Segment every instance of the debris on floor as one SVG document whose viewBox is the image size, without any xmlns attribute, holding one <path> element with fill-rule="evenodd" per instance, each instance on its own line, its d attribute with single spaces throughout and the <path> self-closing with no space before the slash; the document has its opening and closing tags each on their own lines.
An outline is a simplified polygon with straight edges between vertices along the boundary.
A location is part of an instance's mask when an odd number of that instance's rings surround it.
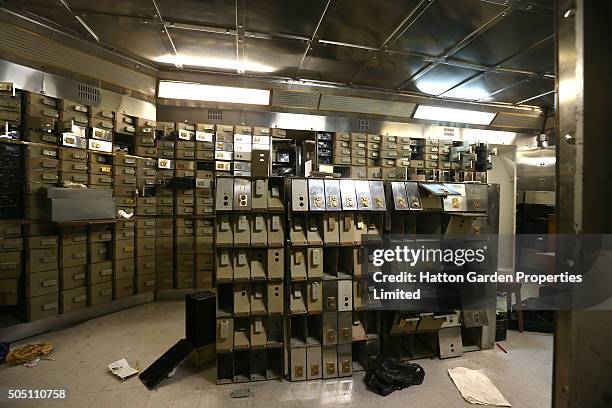
<svg viewBox="0 0 612 408">
<path fill-rule="evenodd" d="M 237 389 L 232 391 L 231 393 L 231 397 L 234 398 L 241 398 L 250 397 L 251 394 L 250 389 L 251 388 L 243 388 L 241 389 Z"/>
<path fill-rule="evenodd" d="M 455 367 L 448 370 L 449 375 L 465 400 L 470 403 L 474 404 L 489 405 L 507 407 L 511 407 L 511 405 L 486 375 L 483 370 L 473 370 L 463 367 Z"/>
<path fill-rule="evenodd" d="M 26 364 L 34 362 L 28 366 L 30 367 L 36 366 L 41 357 L 47 356 L 53 349 L 53 346 L 49 343 L 40 343 L 38 344 L 26 344 L 10 351 L 6 357 L 6 362 L 12 365 Z M 35 362 L 32 361 L 38 358 Z"/>
<path fill-rule="evenodd" d="M 125 358 L 114 362 L 108 365 L 109 370 L 115 375 L 124 380 L 138 373 L 138 371 L 130 366 L 127 360 Z"/>
<path fill-rule="evenodd" d="M 377 356 L 370 359 L 366 374 L 364 380 L 368 388 L 380 395 L 385 396 L 390 394 L 395 391 L 414 385 L 421 385 L 424 379 L 425 373 L 422 367 L 418 364 L 406 362 L 402 362 L 396 359 L 388 358 Z"/>
</svg>

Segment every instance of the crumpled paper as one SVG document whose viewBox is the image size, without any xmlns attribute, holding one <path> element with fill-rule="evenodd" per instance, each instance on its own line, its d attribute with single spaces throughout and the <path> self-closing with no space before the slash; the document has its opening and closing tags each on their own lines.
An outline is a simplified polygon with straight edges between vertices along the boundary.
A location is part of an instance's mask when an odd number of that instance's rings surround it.
<svg viewBox="0 0 612 408">
<path fill-rule="evenodd" d="M 466 401 L 473 404 L 501 406 L 504 407 L 511 407 L 511 405 L 486 375 L 483 370 L 473 370 L 463 367 L 456 367 L 448 370 L 448 373 L 461 394 Z"/>
<path fill-rule="evenodd" d="M 112 363 L 108 365 L 109 370 L 115 375 L 124 380 L 136 374 L 139 374 L 137 370 L 131 367 L 126 359 L 122 359 Z"/>
</svg>

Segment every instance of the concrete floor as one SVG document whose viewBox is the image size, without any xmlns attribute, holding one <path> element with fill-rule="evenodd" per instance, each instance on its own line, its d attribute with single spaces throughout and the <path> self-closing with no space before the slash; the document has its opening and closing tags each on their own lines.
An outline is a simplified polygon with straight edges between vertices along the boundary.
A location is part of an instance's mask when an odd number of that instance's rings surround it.
<svg viewBox="0 0 612 408">
<path fill-rule="evenodd" d="M 419 360 L 426 373 L 424 383 L 383 397 L 366 390 L 363 381 L 364 373 L 357 373 L 350 379 L 303 382 L 275 381 L 217 386 L 214 382 L 215 372 L 213 367 L 197 370 L 184 363 L 173 378 L 166 380 L 154 391 L 148 391 L 136 376 L 122 382 L 107 371 L 107 364 L 125 357 L 133 367 L 143 370 L 184 335 L 184 308 L 182 300 L 150 303 L 93 320 L 74 327 L 28 339 L 28 343 L 44 341 L 51 342 L 55 348 L 51 355 L 56 361 L 43 361 L 35 368 L 0 366 L 0 388 L 66 388 L 69 396 L 68 400 L 60 403 L 45 402 L 7 403 L 0 400 L 0 406 L 31 407 L 138 407 L 268 408 L 316 408 L 325 406 L 360 407 L 390 407 L 448 408 L 474 406 L 464 402 L 447 373 L 448 368 L 460 366 L 483 370 L 515 408 L 539 408 L 550 407 L 553 337 L 549 335 L 509 332 L 508 340 L 502 343 L 508 352 L 504 353 L 498 349 L 468 353 L 463 357 L 444 360 Z M 243 399 L 231 399 L 230 394 L 233 389 L 251 387 L 253 396 Z"/>
</svg>

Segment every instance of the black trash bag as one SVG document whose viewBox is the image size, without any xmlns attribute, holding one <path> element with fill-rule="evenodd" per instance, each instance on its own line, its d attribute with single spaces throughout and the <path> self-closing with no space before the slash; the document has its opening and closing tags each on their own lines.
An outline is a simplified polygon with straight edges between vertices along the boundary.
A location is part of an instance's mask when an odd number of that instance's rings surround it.
<svg viewBox="0 0 612 408">
<path fill-rule="evenodd" d="M 374 356 L 370 358 L 368 367 L 364 381 L 367 387 L 371 390 L 382 396 L 386 396 L 396 390 L 400 390 L 409 386 L 422 384 L 425 374 L 423 368 L 418 364 L 406 362 L 402 362 L 397 359 L 390 358 L 386 358 L 379 356 Z"/>
</svg>

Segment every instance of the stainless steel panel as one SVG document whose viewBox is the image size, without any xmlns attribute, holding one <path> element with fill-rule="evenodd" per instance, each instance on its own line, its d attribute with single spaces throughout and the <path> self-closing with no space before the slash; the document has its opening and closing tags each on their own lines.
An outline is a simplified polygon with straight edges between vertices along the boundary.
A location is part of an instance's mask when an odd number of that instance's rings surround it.
<svg viewBox="0 0 612 408">
<path fill-rule="evenodd" d="M 323 313 L 323 345 L 334 345 L 338 343 L 337 321 L 338 315 L 337 313 Z"/>
<path fill-rule="evenodd" d="M 328 180 L 324 180 L 326 209 L 329 211 L 336 211 L 341 209 L 340 188 L 340 184 L 339 180 Z"/>
<path fill-rule="evenodd" d="M 323 239 L 325 244 L 338 244 L 340 241 L 340 227 L 338 215 L 335 213 L 329 213 L 324 215 L 324 220 Z"/>
<path fill-rule="evenodd" d="M 320 43 L 312 49 L 310 57 L 302 73 L 301 77 L 317 80 L 345 83 L 349 81 L 355 73 L 359 66 L 368 60 L 370 54 L 366 49 L 344 47 L 328 44 Z"/>
<path fill-rule="evenodd" d="M 307 349 L 303 347 L 301 348 L 290 348 L 290 369 L 289 376 L 291 381 L 295 381 L 306 380 L 307 376 L 306 370 L 307 362 Z"/>
<path fill-rule="evenodd" d="M 443 196 L 443 207 L 445 212 L 450 212 L 467 211 L 466 190 L 465 184 L 444 184 L 445 188 L 447 186 L 456 191 L 460 193 L 460 195 L 453 195 Z"/>
<path fill-rule="evenodd" d="M 282 314 L 284 310 L 283 283 L 281 282 L 277 282 L 275 283 L 267 283 L 267 287 L 266 304 L 268 314 Z"/>
<path fill-rule="evenodd" d="M 471 212 L 486 212 L 488 208 L 488 186 L 485 184 L 470 184 L 465 184 L 466 200 L 467 202 L 466 211 Z"/>
<path fill-rule="evenodd" d="M 238 283 L 234 285 L 234 316 L 248 316 L 250 313 L 250 288 L 248 283 Z"/>
<path fill-rule="evenodd" d="M 372 201 L 372 211 L 386 211 L 386 205 L 384 185 L 382 181 L 369 181 L 369 184 Z"/>
<path fill-rule="evenodd" d="M 400 210 L 400 211 L 409 209 L 409 205 L 408 200 L 406 196 L 406 191 L 405 186 L 403 182 L 391 182 L 392 198 L 393 196 L 394 206 L 395 210 Z"/>
<path fill-rule="evenodd" d="M 292 248 L 290 256 L 290 272 L 292 280 L 306 280 L 307 276 L 306 248 Z"/>
<path fill-rule="evenodd" d="M 268 248 L 268 257 L 267 261 L 268 269 L 268 279 L 282 279 L 284 276 L 284 248 Z"/>
<path fill-rule="evenodd" d="M 216 184 L 217 188 L 215 209 L 218 211 L 230 211 L 233 209 L 234 195 L 234 179 L 226 177 L 218 177 Z"/>
<path fill-rule="evenodd" d="M 321 211 L 325 211 L 326 207 L 326 203 L 324 181 L 323 179 L 308 179 L 308 185 L 309 207 L 311 212 Z"/>
<path fill-rule="evenodd" d="M 323 274 L 323 248 L 312 248 L 308 247 L 307 250 L 308 258 L 307 271 L 308 279 L 318 279 L 322 278 Z"/>
<path fill-rule="evenodd" d="M 318 314 L 322 313 L 323 309 L 323 290 L 321 281 L 309 281 L 307 285 L 307 296 L 308 294 L 307 303 L 307 310 L 309 314 Z"/>
<path fill-rule="evenodd" d="M 323 283 L 323 288 L 324 312 L 334 312 L 338 311 L 338 281 L 334 280 L 324 280 Z"/>
<path fill-rule="evenodd" d="M 323 375 L 323 379 L 335 378 L 338 377 L 338 369 L 337 348 L 334 344 L 333 346 L 324 346 L 322 349 L 322 359 Z"/>
<path fill-rule="evenodd" d="M 217 324 L 216 335 L 216 347 L 217 351 L 221 352 L 226 351 L 231 351 L 233 348 L 234 330 L 233 323 L 233 319 L 223 318 L 218 318 L 216 324 Z"/>
<path fill-rule="evenodd" d="M 337 348 L 338 370 L 338 377 L 348 377 L 352 376 L 353 372 L 352 365 L 352 348 L 351 344 L 339 344 Z"/>
<path fill-rule="evenodd" d="M 300 212 L 303 211 L 308 211 L 308 188 L 307 179 L 291 179 L 292 203 L 292 211 Z"/>
<path fill-rule="evenodd" d="M 250 254 L 248 249 L 242 249 L 234 249 L 233 254 L 233 276 L 234 280 L 247 281 L 251 278 L 250 269 Z"/>
<path fill-rule="evenodd" d="M 406 197 L 409 206 L 411 210 L 422 210 L 422 205 L 419 190 L 418 183 L 405 182 Z"/>
<path fill-rule="evenodd" d="M 321 347 L 307 347 L 307 379 L 309 380 L 322 378 L 321 365 L 322 360 Z"/>
<path fill-rule="evenodd" d="M 238 178 L 234 178 L 234 210 L 242 210 L 246 211 L 251 210 L 251 181 L 248 179 Z"/>
<path fill-rule="evenodd" d="M 357 199 L 355 189 L 355 180 L 346 180 L 342 179 L 344 180 L 340 180 L 340 189 L 342 205 L 342 209 L 346 211 L 347 210 L 357 210 Z"/>
<path fill-rule="evenodd" d="M 350 280 L 338 280 L 337 283 L 337 287 L 338 295 L 337 293 L 338 305 L 338 312 L 344 312 L 351 311 L 353 308 L 353 300 L 352 296 L 353 292 L 352 281 Z"/>
<path fill-rule="evenodd" d="M 396 88 L 406 80 L 411 77 L 426 65 L 424 58 L 420 57 L 394 53 L 385 53 L 378 58 L 372 59 L 366 64 L 353 80 L 353 83 L 361 85 L 385 88 Z M 412 111 L 406 113 L 408 116 Z"/>
<path fill-rule="evenodd" d="M 357 208 L 362 211 L 364 210 L 368 211 L 372 210 L 373 204 L 371 195 L 369 182 L 366 180 L 355 180 L 354 182 L 357 201 Z"/>
<path fill-rule="evenodd" d="M 268 179 L 257 179 L 252 181 L 252 209 L 262 209 L 264 210 L 268 208 L 267 198 L 268 190 Z"/>
</svg>

